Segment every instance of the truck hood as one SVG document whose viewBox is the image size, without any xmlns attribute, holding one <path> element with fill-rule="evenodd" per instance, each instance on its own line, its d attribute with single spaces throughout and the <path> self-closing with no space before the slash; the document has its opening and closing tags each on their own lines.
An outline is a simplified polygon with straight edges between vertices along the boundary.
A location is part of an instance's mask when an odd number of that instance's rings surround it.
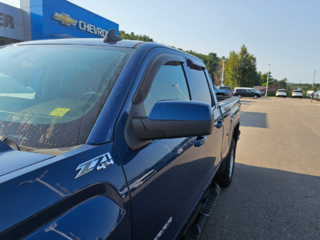
<svg viewBox="0 0 320 240">
<path fill-rule="evenodd" d="M 17 170 L 28 166 L 44 160 L 54 157 L 55 156 L 50 155 L 37 153 L 20 151 L 14 150 L 11 148 L 5 143 L 1 141 L 0 142 L 0 177 L 7 174 Z"/>
</svg>

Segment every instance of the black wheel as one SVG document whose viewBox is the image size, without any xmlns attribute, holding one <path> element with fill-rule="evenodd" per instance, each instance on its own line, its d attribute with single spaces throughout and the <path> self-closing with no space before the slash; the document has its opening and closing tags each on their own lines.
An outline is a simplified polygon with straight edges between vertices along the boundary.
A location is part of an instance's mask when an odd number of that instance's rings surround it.
<svg viewBox="0 0 320 240">
<path fill-rule="evenodd" d="M 235 158 L 236 144 L 235 139 L 232 139 L 232 140 L 228 155 L 227 156 L 224 163 L 221 165 L 219 170 L 216 176 L 214 181 L 219 184 L 220 187 L 227 187 L 231 184 L 233 177 L 234 168 L 235 162 Z"/>
<path fill-rule="evenodd" d="M 242 97 L 239 93 L 238 97 L 241 98 Z"/>
<path fill-rule="evenodd" d="M 255 99 L 259 98 L 255 95 L 252 97 Z"/>
<path fill-rule="evenodd" d="M 299 98 L 302 99 L 302 97 Z"/>
</svg>

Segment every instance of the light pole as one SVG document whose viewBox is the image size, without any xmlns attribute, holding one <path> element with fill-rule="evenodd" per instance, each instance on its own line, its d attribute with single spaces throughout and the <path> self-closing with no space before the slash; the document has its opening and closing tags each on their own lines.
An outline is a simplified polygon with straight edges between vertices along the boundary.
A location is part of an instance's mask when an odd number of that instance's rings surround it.
<svg viewBox="0 0 320 240">
<path fill-rule="evenodd" d="M 224 78 L 224 68 L 225 60 L 222 60 L 223 62 L 222 74 L 221 81 L 221 86 L 224 86 L 223 82 Z"/>
<path fill-rule="evenodd" d="M 270 70 L 270 63 L 269 65 L 269 69 L 267 77 L 267 81 L 266 92 L 265 96 L 267 97 L 268 89 L 268 83 Z"/>
</svg>

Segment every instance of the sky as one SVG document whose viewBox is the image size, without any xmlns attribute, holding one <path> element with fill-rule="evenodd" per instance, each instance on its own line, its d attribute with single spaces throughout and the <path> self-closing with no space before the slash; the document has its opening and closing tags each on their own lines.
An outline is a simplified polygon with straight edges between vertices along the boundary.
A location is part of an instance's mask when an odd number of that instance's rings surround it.
<svg viewBox="0 0 320 240">
<path fill-rule="evenodd" d="M 71 0 L 69 1 L 119 24 L 119 29 L 137 34 L 146 35 L 154 39 L 154 41 L 186 50 L 191 50 L 205 54 L 212 52 L 216 53 L 220 57 L 228 57 L 230 51 L 238 52 L 244 43 L 249 52 L 257 58 L 257 71 L 267 72 L 269 63 L 272 76 L 277 79 L 287 78 L 289 82 L 313 83 L 314 70 L 318 71 L 314 82 L 320 83 L 320 33 L 319 29 L 320 17 L 319 11 L 320 7 L 320 0 L 314 0 L 227 0 L 223 1 L 209 0 L 199 0 L 195 1 L 187 0 L 164 0 L 160 1 L 146 0 L 133 1 L 129 0 Z M 20 8 L 20 0 L 0 0 L 2 2 Z"/>
</svg>

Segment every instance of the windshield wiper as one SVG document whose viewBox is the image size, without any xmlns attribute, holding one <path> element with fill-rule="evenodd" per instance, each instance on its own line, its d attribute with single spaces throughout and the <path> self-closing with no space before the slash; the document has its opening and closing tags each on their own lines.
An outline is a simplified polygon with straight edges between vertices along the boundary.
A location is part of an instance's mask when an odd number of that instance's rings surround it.
<svg viewBox="0 0 320 240">
<path fill-rule="evenodd" d="M 12 140 L 6 137 L 0 136 L 0 141 L 4 142 L 5 143 L 11 148 L 14 150 L 16 150 L 20 151 L 20 149 L 18 145 Z"/>
</svg>

